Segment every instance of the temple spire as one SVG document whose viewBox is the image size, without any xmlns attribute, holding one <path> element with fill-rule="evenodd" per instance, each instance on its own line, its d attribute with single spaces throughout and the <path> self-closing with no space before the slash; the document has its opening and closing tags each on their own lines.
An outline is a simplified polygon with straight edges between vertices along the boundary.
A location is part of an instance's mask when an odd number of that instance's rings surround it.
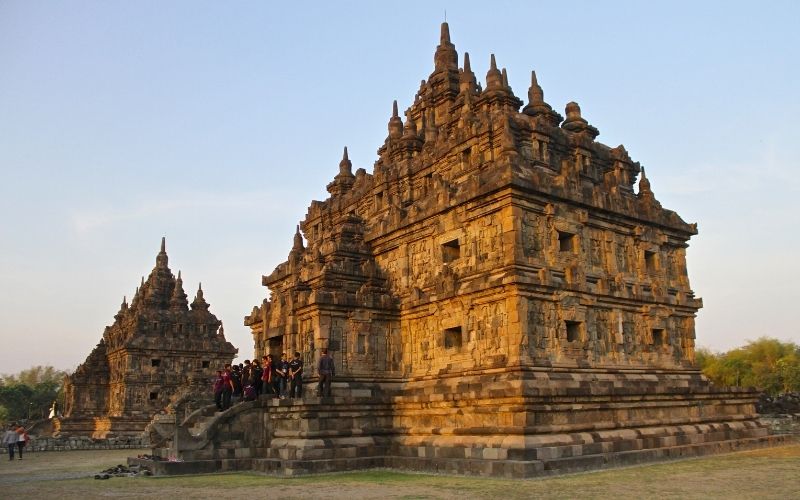
<svg viewBox="0 0 800 500">
<path fill-rule="evenodd" d="M 444 21 L 441 26 L 440 39 L 440 43 L 437 47 L 434 58 L 435 70 L 433 71 L 452 70 L 457 70 L 458 68 L 457 53 L 454 46 L 450 40 L 449 25 Z"/>
<path fill-rule="evenodd" d="M 535 71 L 531 71 L 531 84 L 528 90 L 528 103 L 523 109 L 522 113 L 535 117 L 542 116 L 554 126 L 561 122 L 562 118 L 559 114 L 554 111 L 551 106 L 544 101 L 543 88 L 539 85 Z"/>
<path fill-rule="evenodd" d="M 176 310 L 188 310 L 188 305 L 187 296 L 182 286 L 183 282 L 181 275 L 181 271 L 179 270 L 170 300 L 170 305 L 171 309 Z"/>
<path fill-rule="evenodd" d="M 389 121 L 388 128 L 389 133 L 389 137 L 394 139 L 402 137 L 403 132 L 403 123 L 401 118 L 399 117 L 397 101 L 395 99 L 393 102 L 393 107 L 392 116 Z"/>
<path fill-rule="evenodd" d="M 195 297 L 191 305 L 191 310 L 199 310 L 197 309 L 208 310 L 210 305 L 205 301 L 201 283 L 199 283 L 198 289 Z"/>
<path fill-rule="evenodd" d="M 294 236 L 292 251 L 300 251 L 304 250 L 303 238 L 300 232 L 299 225 L 296 225 L 296 232 Z"/>
<path fill-rule="evenodd" d="M 166 268 L 168 265 L 168 257 L 166 252 L 165 237 L 162 237 L 160 251 L 158 255 L 157 254 L 156 265 L 158 267 L 162 267 Z"/>
<path fill-rule="evenodd" d="M 409 139 L 417 139 L 417 130 L 416 125 L 410 115 L 408 115 L 406 121 L 404 128 L 403 137 Z"/>
<path fill-rule="evenodd" d="M 340 170 L 339 175 L 342 176 L 352 176 L 352 163 L 349 159 L 347 146 L 344 146 L 343 156 L 340 162 L 339 166 Z"/>
<path fill-rule="evenodd" d="M 646 195 L 653 196 L 653 191 L 652 193 L 650 182 L 647 178 L 645 172 L 645 168 L 641 166 L 641 176 L 639 180 L 638 191 L 639 195 Z"/>
<path fill-rule="evenodd" d="M 574 101 L 567 104 L 565 110 L 567 116 L 561 126 L 563 129 L 578 133 L 586 132 L 592 139 L 596 138 L 599 133 L 597 128 L 589 124 L 587 120 L 582 117 L 580 106 Z"/>
<path fill-rule="evenodd" d="M 464 58 L 464 67 L 459 80 L 459 91 L 462 92 L 474 93 L 477 87 L 477 83 L 475 75 L 471 68 L 469 54 L 465 51 Z"/>
<path fill-rule="evenodd" d="M 495 90 L 503 88 L 503 80 L 501 72 L 498 70 L 496 62 L 495 55 L 491 53 L 490 60 L 490 68 L 487 73 L 486 80 L 486 90 Z"/>
</svg>

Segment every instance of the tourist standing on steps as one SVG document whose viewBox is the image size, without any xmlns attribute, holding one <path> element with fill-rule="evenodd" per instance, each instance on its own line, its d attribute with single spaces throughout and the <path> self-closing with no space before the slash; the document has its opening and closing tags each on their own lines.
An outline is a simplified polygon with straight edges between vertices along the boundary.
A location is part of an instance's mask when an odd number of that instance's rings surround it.
<svg viewBox="0 0 800 500">
<path fill-rule="evenodd" d="M 331 380 L 335 373 L 335 369 L 333 359 L 328 354 L 328 349 L 322 349 L 322 354 L 318 362 L 319 383 L 317 391 L 319 397 L 331 397 Z"/>
<path fill-rule="evenodd" d="M 9 460 L 14 460 L 15 448 L 17 447 L 18 435 L 13 424 L 10 424 L 7 429 L 3 437 L 3 444 L 7 446 L 8 451 L 9 455 Z"/>
<path fill-rule="evenodd" d="M 225 382 L 223 378 L 223 370 L 217 370 L 217 376 L 213 384 L 214 401 L 216 406 L 218 410 L 223 410 L 223 390 Z"/>
<path fill-rule="evenodd" d="M 265 394 L 274 394 L 272 379 L 273 375 L 272 356 L 270 355 L 264 355 L 263 358 L 263 367 L 262 380 L 263 390 Z"/>
<path fill-rule="evenodd" d="M 233 391 L 232 396 L 239 400 L 236 402 L 241 402 L 243 397 L 243 390 L 241 374 L 241 369 L 238 365 L 234 365 L 231 374 L 231 378 L 233 385 Z"/>
<path fill-rule="evenodd" d="M 257 397 L 263 393 L 263 381 L 262 383 L 263 370 L 260 365 L 258 360 L 254 358 L 252 365 L 252 369 L 253 373 L 252 377 Z"/>
<path fill-rule="evenodd" d="M 231 398 L 233 391 L 234 387 L 233 382 L 231 376 L 231 364 L 226 364 L 224 370 L 222 374 L 223 381 L 222 398 L 222 411 L 227 410 L 231 405 Z"/>
<path fill-rule="evenodd" d="M 289 364 L 286 358 L 286 354 L 287 353 L 283 352 L 280 360 L 276 366 L 276 382 L 277 392 L 280 398 L 281 399 L 285 399 L 287 390 L 288 366 Z"/>
<path fill-rule="evenodd" d="M 294 354 L 294 359 L 288 363 L 288 376 L 290 384 L 290 397 L 295 398 L 302 398 L 302 387 L 303 363 L 300 357 L 300 353 L 296 351 Z"/>
</svg>

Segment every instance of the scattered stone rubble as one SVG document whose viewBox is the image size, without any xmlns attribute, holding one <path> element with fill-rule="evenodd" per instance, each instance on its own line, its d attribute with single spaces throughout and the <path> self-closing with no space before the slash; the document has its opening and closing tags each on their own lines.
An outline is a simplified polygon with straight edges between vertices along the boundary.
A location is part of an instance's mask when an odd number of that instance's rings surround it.
<svg viewBox="0 0 800 500">
<path fill-rule="evenodd" d="M 94 476 L 94 479 L 103 480 L 109 479 L 112 477 L 128 477 L 147 476 L 151 476 L 152 474 L 149 468 L 139 465 L 135 465 L 127 466 L 120 464 L 118 465 L 104 470 Z"/>
<path fill-rule="evenodd" d="M 774 397 L 765 393 L 761 394 L 756 406 L 758 413 L 763 414 L 787 414 L 800 413 L 800 393 L 796 392 L 782 394 Z"/>
</svg>

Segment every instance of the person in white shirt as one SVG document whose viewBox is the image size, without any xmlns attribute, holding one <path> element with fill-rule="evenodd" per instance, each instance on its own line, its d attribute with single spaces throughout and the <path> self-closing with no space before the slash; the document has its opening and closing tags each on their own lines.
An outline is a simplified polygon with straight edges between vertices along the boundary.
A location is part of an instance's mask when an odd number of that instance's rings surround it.
<svg viewBox="0 0 800 500">
<path fill-rule="evenodd" d="M 8 427 L 3 437 L 3 444 L 7 446 L 9 454 L 9 460 L 14 460 L 15 448 L 17 447 L 18 435 L 13 424 L 8 426 Z"/>
</svg>

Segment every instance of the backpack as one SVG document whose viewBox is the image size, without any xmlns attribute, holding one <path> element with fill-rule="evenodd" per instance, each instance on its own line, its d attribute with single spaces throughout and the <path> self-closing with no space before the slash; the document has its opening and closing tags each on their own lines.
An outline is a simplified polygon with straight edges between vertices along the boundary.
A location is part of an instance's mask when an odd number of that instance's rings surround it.
<svg viewBox="0 0 800 500">
<path fill-rule="evenodd" d="M 254 401 L 256 398 L 256 393 L 255 389 L 252 385 L 248 385 L 244 387 L 244 399 L 247 401 Z"/>
</svg>

